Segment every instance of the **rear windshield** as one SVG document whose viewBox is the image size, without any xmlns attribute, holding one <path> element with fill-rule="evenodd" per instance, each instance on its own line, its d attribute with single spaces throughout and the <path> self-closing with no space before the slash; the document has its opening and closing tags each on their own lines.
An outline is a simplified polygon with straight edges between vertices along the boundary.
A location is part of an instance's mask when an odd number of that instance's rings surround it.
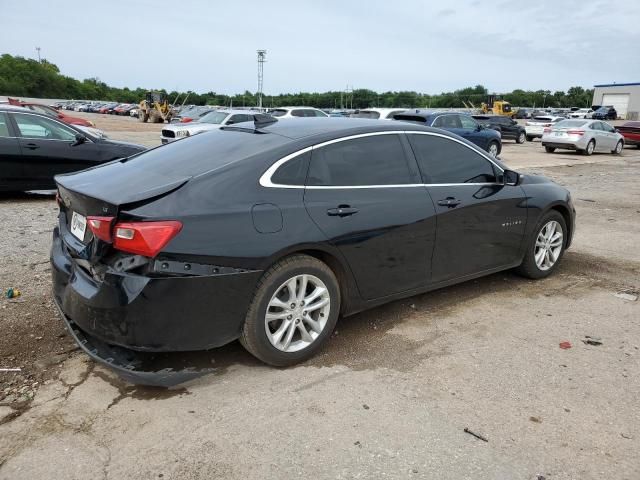
<svg viewBox="0 0 640 480">
<path fill-rule="evenodd" d="M 276 117 L 280 117 L 286 115 L 287 111 L 288 110 L 280 109 L 276 109 L 269 113 L 273 116 Z"/>
<path fill-rule="evenodd" d="M 564 120 L 559 122 L 558 122 L 555 127 L 556 128 L 570 128 L 581 127 L 587 124 L 587 121 L 573 120 Z"/>
<path fill-rule="evenodd" d="M 356 113 L 352 115 L 351 114 L 352 118 L 356 118 L 375 119 L 379 119 L 380 117 L 380 113 L 375 111 L 364 111 L 364 110 Z"/>
<path fill-rule="evenodd" d="M 542 122 L 547 122 L 552 121 L 552 117 L 535 117 L 531 120 L 535 121 Z"/>
<path fill-rule="evenodd" d="M 233 130 L 216 130 L 192 136 L 193 137 L 175 142 L 144 152 L 125 161 L 133 176 L 138 172 L 142 176 L 151 175 L 172 178 L 195 176 L 262 152 L 290 141 L 286 138 L 275 134 L 257 134 Z"/>
<path fill-rule="evenodd" d="M 398 115 L 394 115 L 394 119 L 397 120 L 408 121 L 412 122 L 423 123 L 423 125 L 427 121 L 425 117 L 412 115 L 404 114 L 396 114 Z"/>
<path fill-rule="evenodd" d="M 229 114 L 226 112 L 221 112 L 213 111 L 206 114 L 201 117 L 197 120 L 198 123 L 221 124 Z"/>
</svg>

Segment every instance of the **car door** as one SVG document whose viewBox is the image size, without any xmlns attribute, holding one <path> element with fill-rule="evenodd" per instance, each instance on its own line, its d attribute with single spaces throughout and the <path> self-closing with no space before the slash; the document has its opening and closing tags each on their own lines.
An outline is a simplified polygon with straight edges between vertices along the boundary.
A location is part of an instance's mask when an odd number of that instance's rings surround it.
<svg viewBox="0 0 640 480">
<path fill-rule="evenodd" d="M 606 151 L 610 148 L 609 144 L 609 140 L 604 129 L 603 123 L 599 121 L 592 123 L 593 134 L 596 143 L 595 148 L 596 151 Z"/>
<path fill-rule="evenodd" d="M 430 266 L 435 236 L 435 211 L 433 203 L 421 182 L 417 168 L 409 155 L 410 149 L 402 134 L 378 132 L 339 139 L 314 147 L 305 189 L 304 203 L 311 218 L 333 245 L 337 247 L 346 260 L 355 277 L 360 294 L 366 299 L 374 299 L 426 285 L 430 274 Z"/>
<path fill-rule="evenodd" d="M 516 121 L 506 117 L 501 117 L 497 120 L 500 124 L 502 132 L 502 137 L 505 138 L 513 139 L 517 138 L 519 131 L 519 127 Z"/>
<path fill-rule="evenodd" d="M 514 265 L 519 259 L 527 218 L 526 200 L 522 187 L 505 185 L 497 180 L 503 170 L 474 148 L 456 139 L 426 132 L 407 132 L 427 189 L 434 202 L 437 215 L 437 232 L 432 264 L 432 282 L 438 283 L 506 266 Z"/>
<path fill-rule="evenodd" d="M 606 122 L 601 122 L 601 127 L 603 134 L 606 138 L 607 142 L 607 150 L 610 151 L 615 149 L 618 139 L 614 128 Z"/>
<path fill-rule="evenodd" d="M 23 178 L 23 163 L 19 141 L 15 134 L 13 127 L 9 120 L 8 113 L 4 112 L 0 112 L 0 190 L 8 191 L 13 188 L 20 189 Z"/>
<path fill-rule="evenodd" d="M 23 160 L 23 171 L 25 182 L 35 189 L 39 188 L 46 189 L 56 187 L 52 177 L 57 174 L 67 173 L 84 169 L 101 162 L 100 147 L 88 139 L 83 143 L 76 143 L 77 131 L 59 121 L 40 115 L 25 113 L 12 113 L 11 114 L 17 133 Z"/>
</svg>

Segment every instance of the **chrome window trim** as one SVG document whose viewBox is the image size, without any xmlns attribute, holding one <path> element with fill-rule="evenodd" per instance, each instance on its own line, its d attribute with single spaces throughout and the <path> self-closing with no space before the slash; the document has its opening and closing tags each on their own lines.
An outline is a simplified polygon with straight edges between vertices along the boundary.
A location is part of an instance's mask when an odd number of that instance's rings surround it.
<svg viewBox="0 0 640 480">
<path fill-rule="evenodd" d="M 268 188 L 301 189 L 312 189 L 316 190 L 325 189 L 365 189 L 370 188 L 374 189 L 385 188 L 409 188 L 435 186 L 482 185 L 503 185 L 499 183 L 444 183 L 440 184 L 430 183 L 382 185 L 327 186 L 313 186 L 276 184 L 272 182 L 271 178 L 276 171 L 285 163 L 303 154 L 328 145 L 354 139 L 380 135 L 399 134 L 409 134 L 428 135 L 440 137 L 456 142 L 485 158 L 501 172 L 504 173 L 504 169 L 492 160 L 490 156 L 477 147 L 477 149 L 455 138 L 435 132 L 397 130 L 389 131 L 372 132 L 361 134 L 352 135 L 331 140 L 307 147 L 292 153 L 280 159 L 270 166 L 262 175 L 259 180 L 259 184 L 263 187 Z"/>
</svg>

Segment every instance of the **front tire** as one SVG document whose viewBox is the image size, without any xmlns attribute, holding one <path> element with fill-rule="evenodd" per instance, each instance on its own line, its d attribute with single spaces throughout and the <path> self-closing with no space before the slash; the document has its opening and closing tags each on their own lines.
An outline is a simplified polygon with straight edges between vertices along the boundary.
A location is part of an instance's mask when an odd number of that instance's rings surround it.
<svg viewBox="0 0 640 480">
<path fill-rule="evenodd" d="M 545 149 L 546 153 L 554 153 L 556 149 L 557 148 L 546 146 L 545 145 Z"/>
<path fill-rule="evenodd" d="M 332 270 L 324 263 L 313 257 L 305 255 L 293 255 L 280 261 L 267 270 L 259 282 L 252 301 L 246 316 L 240 341 L 250 353 L 265 363 L 279 367 L 294 365 L 314 356 L 323 346 L 331 335 L 339 316 L 341 299 L 338 282 Z"/>
<path fill-rule="evenodd" d="M 495 158 L 499 155 L 500 151 L 500 147 L 498 143 L 499 142 L 491 141 L 488 146 L 487 151 L 491 156 Z"/>
<path fill-rule="evenodd" d="M 624 145 L 622 140 L 620 140 L 617 144 L 615 148 L 611 153 L 613 154 L 620 155 L 623 149 L 623 147 Z"/>
<path fill-rule="evenodd" d="M 516 272 L 525 277 L 532 279 L 537 279 L 544 278 L 552 274 L 558 266 L 564 254 L 567 236 L 567 226 L 564 218 L 558 211 L 552 210 L 545 214 L 540 220 L 528 242 L 527 250 L 520 266 L 516 268 Z"/>
</svg>

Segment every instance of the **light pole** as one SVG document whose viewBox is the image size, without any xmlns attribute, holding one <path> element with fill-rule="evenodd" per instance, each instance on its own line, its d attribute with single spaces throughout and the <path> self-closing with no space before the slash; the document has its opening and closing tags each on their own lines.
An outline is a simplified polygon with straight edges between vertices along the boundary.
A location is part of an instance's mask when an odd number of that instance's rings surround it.
<svg viewBox="0 0 640 480">
<path fill-rule="evenodd" d="M 263 85 L 263 72 L 264 64 L 266 60 L 266 56 L 267 50 L 257 50 L 258 72 L 258 108 L 262 109 Z"/>
<path fill-rule="evenodd" d="M 38 62 L 41 63 L 41 57 L 40 55 L 41 47 L 37 47 L 39 46 L 35 47 L 35 48 L 37 52 L 38 58 Z"/>
</svg>

